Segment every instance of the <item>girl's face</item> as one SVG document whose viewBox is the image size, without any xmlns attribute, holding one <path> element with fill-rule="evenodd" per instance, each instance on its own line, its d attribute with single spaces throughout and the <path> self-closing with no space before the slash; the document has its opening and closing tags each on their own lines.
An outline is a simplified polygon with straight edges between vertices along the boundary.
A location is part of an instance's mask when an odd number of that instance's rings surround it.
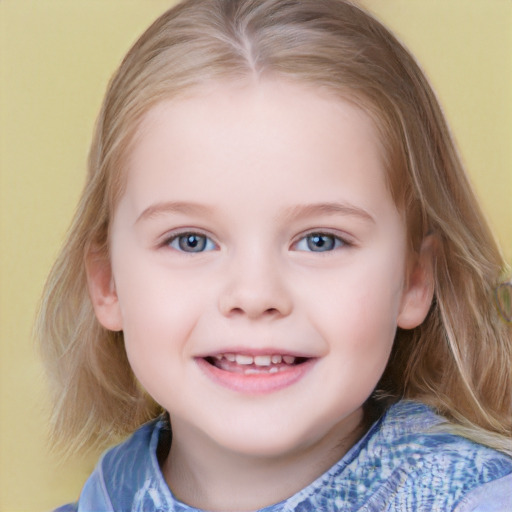
<svg viewBox="0 0 512 512">
<path fill-rule="evenodd" d="M 411 328 L 421 323 L 430 305 L 431 287 L 421 259 L 408 260 L 404 219 L 395 207 L 387 186 L 376 131 L 368 115 L 350 104 L 323 93 L 282 81 L 265 81 L 256 85 L 239 86 L 222 84 L 191 97 L 159 104 L 146 115 L 126 170 L 126 188 L 115 213 L 111 234 L 111 265 L 89 264 L 90 289 L 99 320 L 109 329 L 123 330 L 128 358 L 141 384 L 170 414 L 174 435 L 173 442 L 248 456 L 286 457 L 325 442 L 339 450 L 340 441 L 350 439 L 361 419 L 362 406 L 375 387 L 387 363 L 397 326 Z"/>
</svg>

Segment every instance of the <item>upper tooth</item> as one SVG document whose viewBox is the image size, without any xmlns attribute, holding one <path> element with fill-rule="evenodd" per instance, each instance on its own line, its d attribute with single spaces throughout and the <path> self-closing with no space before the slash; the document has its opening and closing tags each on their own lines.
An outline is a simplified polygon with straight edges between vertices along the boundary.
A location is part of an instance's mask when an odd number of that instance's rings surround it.
<svg viewBox="0 0 512 512">
<path fill-rule="evenodd" d="M 253 364 L 254 360 L 253 356 L 237 354 L 235 357 L 236 363 L 242 365 L 249 365 Z"/>
<path fill-rule="evenodd" d="M 269 366 L 271 363 L 271 356 L 269 355 L 260 355 L 254 357 L 254 363 L 258 366 Z"/>
<path fill-rule="evenodd" d="M 249 365 L 254 364 L 258 366 L 269 366 L 272 364 L 281 364 L 283 361 L 287 364 L 294 364 L 296 360 L 296 356 L 286 355 L 283 356 L 278 354 L 268 355 L 262 355 L 252 356 L 244 354 L 225 353 L 214 355 L 217 360 L 224 358 L 231 362 L 235 362 L 241 365 Z"/>
</svg>

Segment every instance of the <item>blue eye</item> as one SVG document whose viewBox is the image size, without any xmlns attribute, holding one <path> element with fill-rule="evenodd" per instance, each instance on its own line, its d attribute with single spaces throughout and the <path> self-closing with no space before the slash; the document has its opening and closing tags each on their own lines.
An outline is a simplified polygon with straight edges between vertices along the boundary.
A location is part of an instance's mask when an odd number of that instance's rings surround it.
<svg viewBox="0 0 512 512">
<path fill-rule="evenodd" d="M 311 233 L 298 241 L 295 247 L 299 251 L 322 252 L 330 251 L 347 244 L 338 237 L 331 234 L 321 233 Z"/>
<path fill-rule="evenodd" d="M 167 242 L 167 245 L 181 252 L 196 253 L 215 250 L 216 246 L 212 240 L 206 236 L 198 233 L 183 233 L 175 236 Z"/>
</svg>

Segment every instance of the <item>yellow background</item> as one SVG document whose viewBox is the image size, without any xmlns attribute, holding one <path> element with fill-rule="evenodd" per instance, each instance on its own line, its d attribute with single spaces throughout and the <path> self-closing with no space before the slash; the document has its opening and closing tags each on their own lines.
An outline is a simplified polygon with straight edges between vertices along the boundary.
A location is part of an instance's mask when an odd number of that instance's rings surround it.
<svg viewBox="0 0 512 512">
<path fill-rule="evenodd" d="M 94 121 L 108 79 L 125 52 L 147 25 L 172 3 L 167 0 L 0 0 L 0 245 L 0 512 L 43 511 L 76 498 L 81 486 L 93 467 L 97 454 L 65 462 L 50 454 L 46 445 L 45 392 L 41 369 L 31 336 L 33 317 L 45 277 L 61 243 L 84 179 L 85 161 Z M 437 90 L 486 213 L 502 244 L 509 263 L 512 258 L 512 2 L 508 0 L 364 0 L 365 4 L 393 29 L 418 57 Z"/>
</svg>

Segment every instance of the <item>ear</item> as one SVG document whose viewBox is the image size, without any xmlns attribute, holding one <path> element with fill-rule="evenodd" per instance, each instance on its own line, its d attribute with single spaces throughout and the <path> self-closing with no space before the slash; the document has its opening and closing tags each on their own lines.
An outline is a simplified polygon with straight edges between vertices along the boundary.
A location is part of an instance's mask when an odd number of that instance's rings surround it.
<svg viewBox="0 0 512 512">
<path fill-rule="evenodd" d="M 122 317 L 112 272 L 111 264 L 108 257 L 101 252 L 92 250 L 87 254 L 86 261 L 86 270 L 89 293 L 96 316 L 101 325 L 107 329 L 113 331 L 122 331 Z"/>
<path fill-rule="evenodd" d="M 432 302 L 434 291 L 434 270 L 435 250 L 436 240 L 434 235 L 427 235 L 422 242 L 419 254 L 417 254 L 408 271 L 406 286 L 403 293 L 401 306 L 397 320 L 398 327 L 405 329 L 412 329 L 420 325 L 426 317 L 430 308 Z"/>
</svg>

